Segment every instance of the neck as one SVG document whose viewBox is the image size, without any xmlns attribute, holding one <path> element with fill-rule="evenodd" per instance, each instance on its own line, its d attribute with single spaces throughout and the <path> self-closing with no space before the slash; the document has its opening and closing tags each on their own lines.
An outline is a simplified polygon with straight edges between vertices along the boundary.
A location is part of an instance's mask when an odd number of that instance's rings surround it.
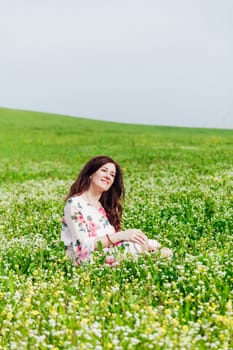
<svg viewBox="0 0 233 350">
<path fill-rule="evenodd" d="M 94 206 L 98 207 L 100 206 L 100 202 L 99 202 L 102 192 L 97 192 L 90 188 L 88 190 L 83 193 L 83 195 L 89 204 L 93 205 Z"/>
</svg>

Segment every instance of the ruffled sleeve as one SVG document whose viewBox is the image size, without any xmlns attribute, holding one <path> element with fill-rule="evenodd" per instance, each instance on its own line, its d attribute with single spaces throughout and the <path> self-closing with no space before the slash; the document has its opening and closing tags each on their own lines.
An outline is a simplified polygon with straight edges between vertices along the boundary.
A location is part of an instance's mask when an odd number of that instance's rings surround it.
<svg viewBox="0 0 233 350">
<path fill-rule="evenodd" d="M 64 220 L 67 227 L 70 235 L 71 245 L 74 251 L 77 263 L 81 264 L 82 261 L 86 260 L 90 257 L 91 253 L 94 249 L 94 243 L 95 237 L 90 237 L 88 225 L 84 218 L 82 210 L 82 206 L 77 203 L 73 198 L 69 198 L 67 202 L 64 209 Z"/>
</svg>

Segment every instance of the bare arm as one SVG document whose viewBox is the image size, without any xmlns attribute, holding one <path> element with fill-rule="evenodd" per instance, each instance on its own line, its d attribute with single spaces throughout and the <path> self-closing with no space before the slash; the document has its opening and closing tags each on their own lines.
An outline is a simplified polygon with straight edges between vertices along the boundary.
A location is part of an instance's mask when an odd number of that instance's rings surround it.
<svg viewBox="0 0 233 350">
<path fill-rule="evenodd" d="M 130 229 L 123 231 L 119 231 L 119 232 L 95 238 L 94 243 L 94 249 L 97 249 L 98 242 L 100 241 L 103 247 L 104 248 L 108 247 L 120 241 L 127 241 L 134 242 L 142 246 L 146 246 L 147 242 L 147 237 L 141 230 L 135 229 Z"/>
</svg>

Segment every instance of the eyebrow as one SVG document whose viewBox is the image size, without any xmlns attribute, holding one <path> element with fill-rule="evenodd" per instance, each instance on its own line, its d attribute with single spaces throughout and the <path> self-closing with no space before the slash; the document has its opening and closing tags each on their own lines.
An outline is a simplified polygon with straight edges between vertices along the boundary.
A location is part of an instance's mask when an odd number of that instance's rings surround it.
<svg viewBox="0 0 233 350">
<path fill-rule="evenodd" d="M 111 171 L 111 175 L 112 174 L 116 175 L 116 171 Z M 108 168 L 105 166 L 102 167 L 102 168 L 107 170 Z"/>
</svg>

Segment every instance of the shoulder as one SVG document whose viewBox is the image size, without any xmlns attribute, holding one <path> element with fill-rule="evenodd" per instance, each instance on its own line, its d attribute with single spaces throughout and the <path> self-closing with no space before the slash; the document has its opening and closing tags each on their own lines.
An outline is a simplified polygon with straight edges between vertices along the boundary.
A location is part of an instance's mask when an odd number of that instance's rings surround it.
<svg viewBox="0 0 233 350">
<path fill-rule="evenodd" d="M 71 197 L 67 200 L 65 204 L 65 208 L 67 208 L 72 207 L 77 209 L 82 210 L 84 206 L 84 204 L 82 200 L 79 196 L 73 196 Z"/>
</svg>

